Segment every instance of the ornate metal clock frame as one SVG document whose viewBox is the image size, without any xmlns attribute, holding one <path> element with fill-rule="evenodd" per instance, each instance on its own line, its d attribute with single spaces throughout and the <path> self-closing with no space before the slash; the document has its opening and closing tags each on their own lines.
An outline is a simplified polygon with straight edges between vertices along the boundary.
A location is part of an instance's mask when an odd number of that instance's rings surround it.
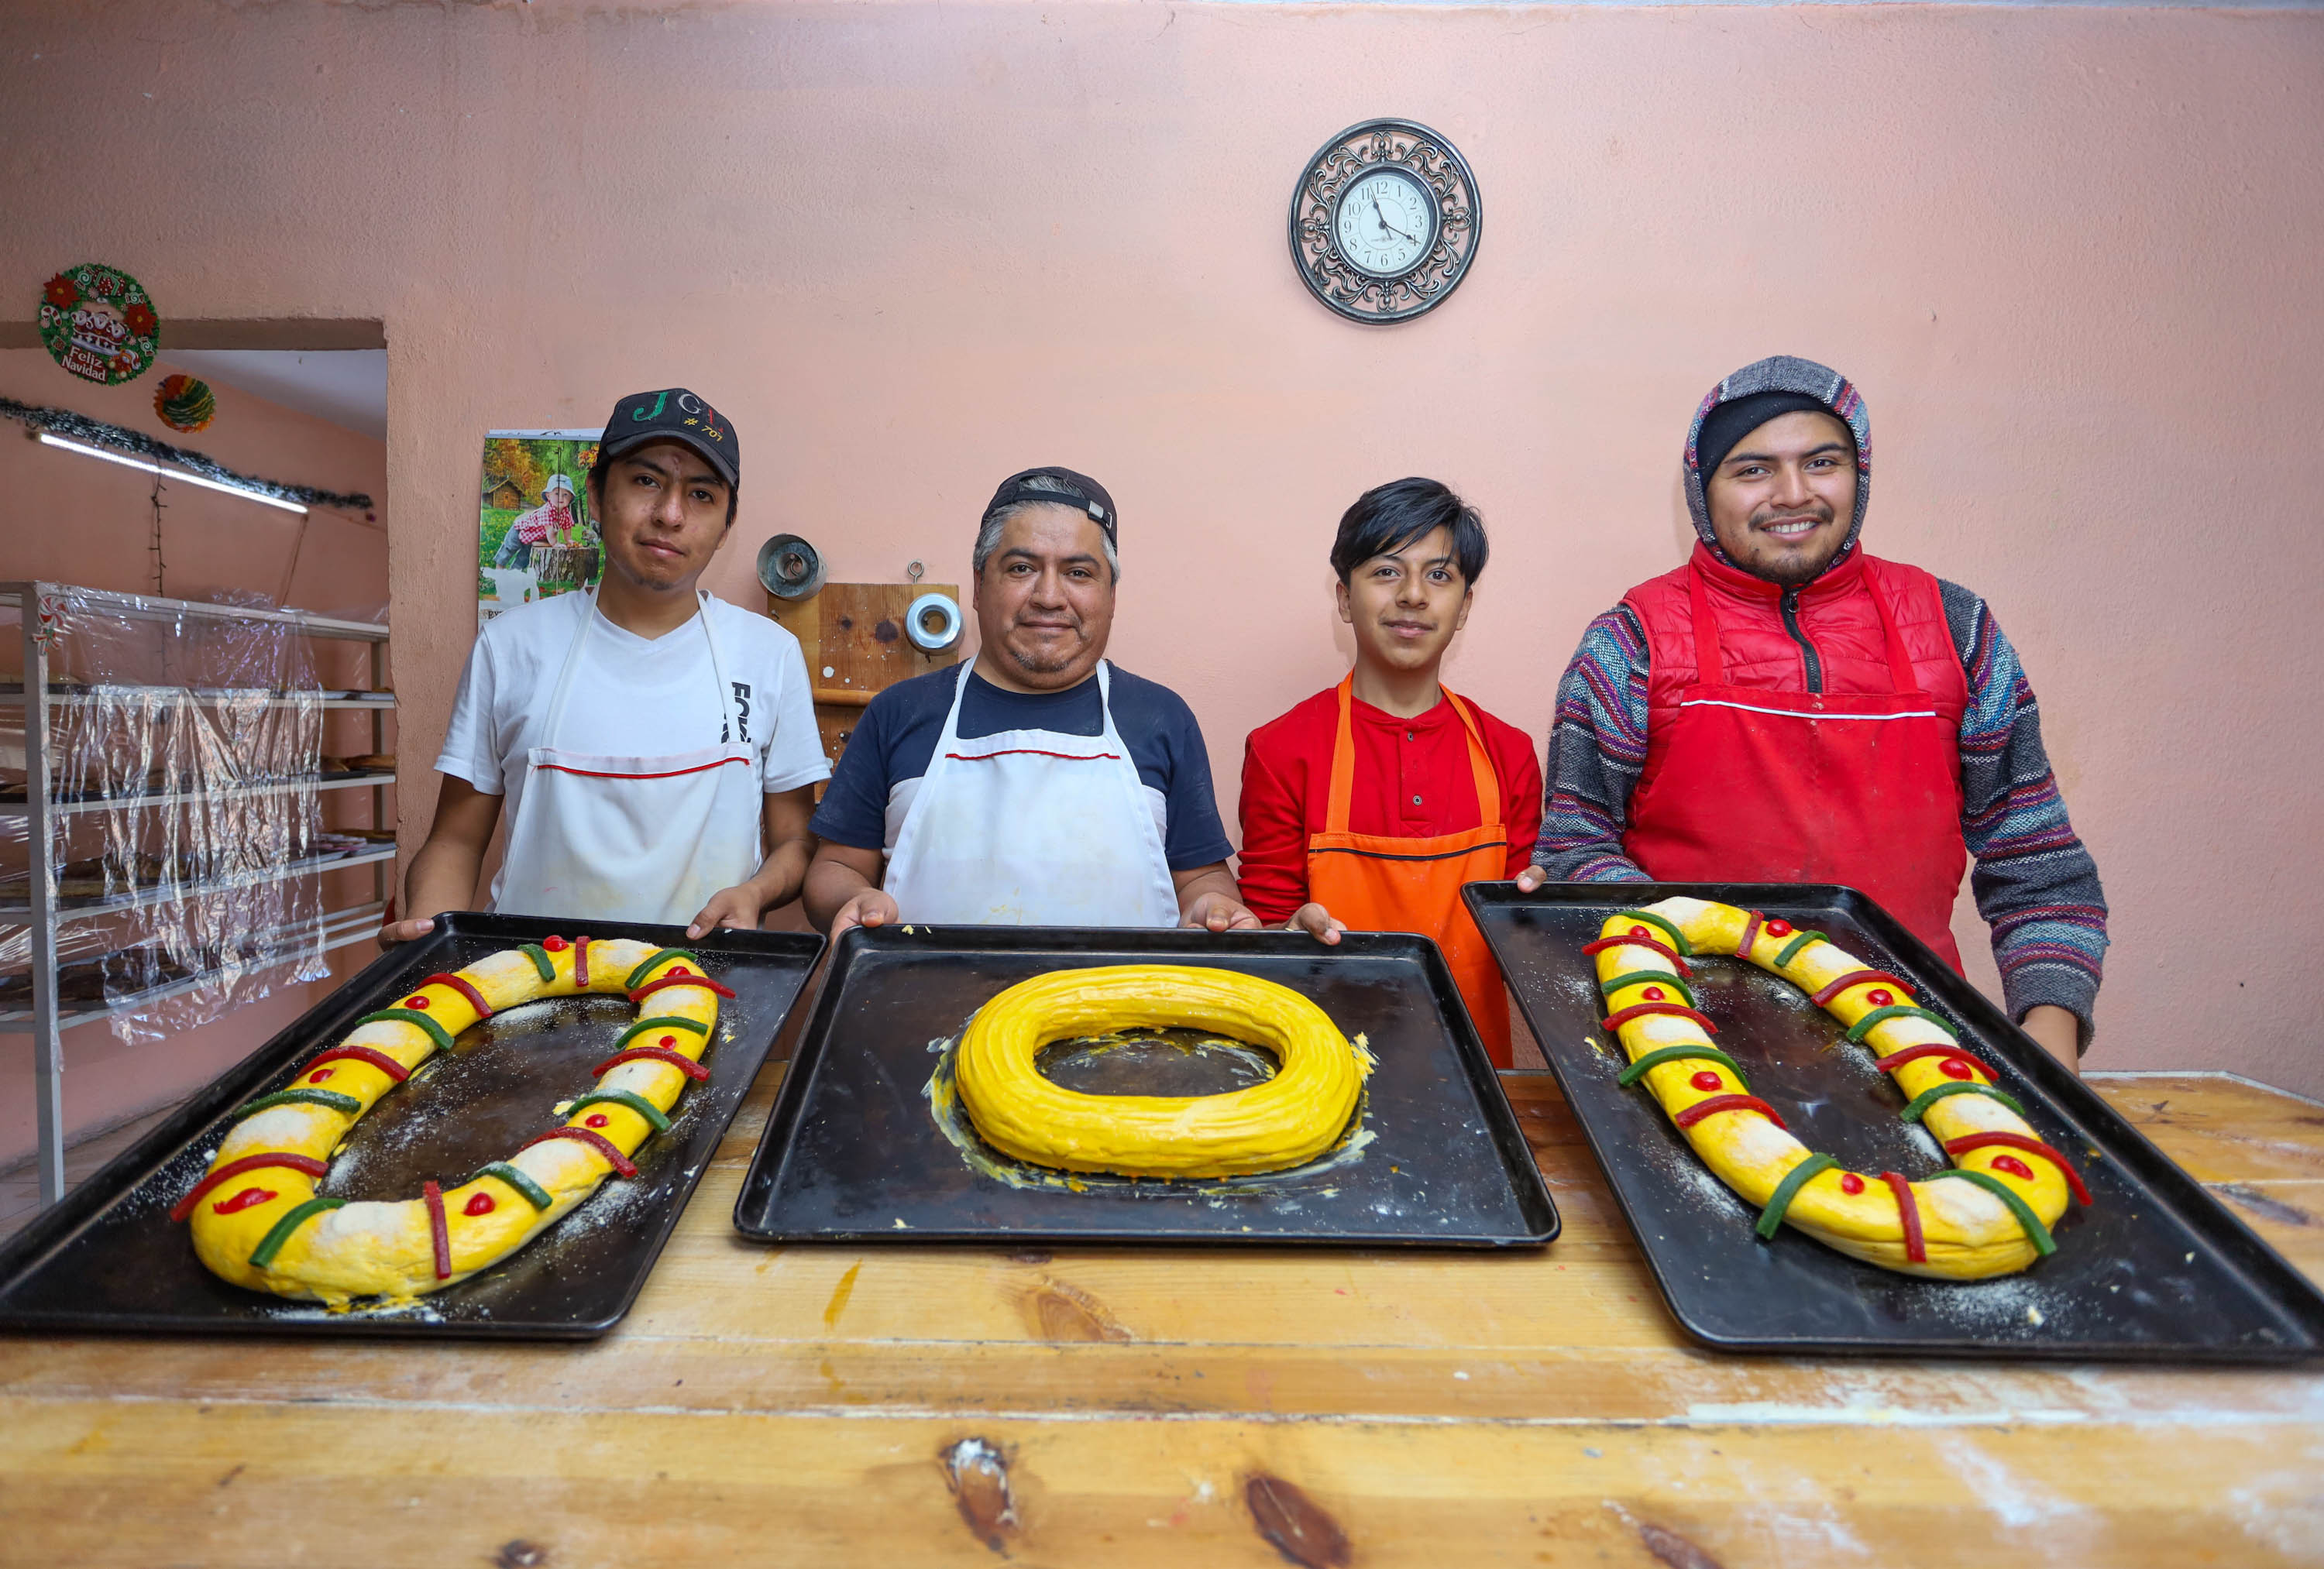
<svg viewBox="0 0 2324 1569">
<path fill-rule="evenodd" d="M 1400 119 L 1378 119 L 1353 125 L 1325 143 L 1311 160 L 1293 193 L 1287 225 L 1294 262 L 1310 291 L 1330 308 L 1355 321 L 1383 325 L 1414 317 L 1443 302 L 1464 276 L 1480 239 L 1481 205 L 1475 180 L 1459 151 L 1429 127 Z M 1339 201 L 1363 177 L 1385 170 L 1396 172 L 1425 188 L 1434 206 L 1436 220 L 1431 242 L 1416 263 L 1399 276 L 1383 278 L 1344 257 L 1336 238 Z"/>
</svg>

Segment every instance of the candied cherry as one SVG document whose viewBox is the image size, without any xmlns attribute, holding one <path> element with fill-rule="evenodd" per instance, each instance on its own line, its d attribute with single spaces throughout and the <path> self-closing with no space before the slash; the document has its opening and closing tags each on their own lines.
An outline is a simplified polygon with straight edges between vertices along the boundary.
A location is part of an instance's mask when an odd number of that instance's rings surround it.
<svg viewBox="0 0 2324 1569">
<path fill-rule="evenodd" d="M 1852 1172 L 1842 1173 L 1840 1179 L 1840 1187 L 1843 1192 L 1851 1196 L 1860 1194 L 1866 1189 L 1866 1183 L 1861 1176 Z"/>
<path fill-rule="evenodd" d="M 675 966 L 668 972 L 669 976 L 675 977 L 690 975 L 692 973 L 685 965 Z"/>
<path fill-rule="evenodd" d="M 1764 922 L 1763 931 L 1767 935 L 1779 938 L 1792 934 L 1794 928 L 1786 922 L 1777 917 Z"/>
<path fill-rule="evenodd" d="M 595 1114 L 586 1119 L 586 1125 L 592 1128 L 602 1128 L 607 1125 L 609 1120 L 607 1116 L 602 1114 Z"/>
<path fill-rule="evenodd" d="M 416 995 L 406 999 L 404 1005 L 407 1008 L 424 1011 L 429 1007 L 429 1000 L 423 996 Z"/>
<path fill-rule="evenodd" d="M 664 1035 L 659 1038 L 659 1044 L 666 1048 L 674 1048 L 677 1044 L 677 1038 L 673 1035 Z"/>
<path fill-rule="evenodd" d="M 1890 1005 L 1895 1002 L 1894 995 L 1885 988 L 1876 988 L 1868 994 L 1867 1001 L 1875 1007 L 1883 1007 Z"/>
<path fill-rule="evenodd" d="M 327 1066 L 315 1071 L 309 1076 L 308 1082 L 311 1084 L 319 1084 L 333 1077 L 335 1070 Z"/>
<path fill-rule="evenodd" d="M 1649 929 L 1642 925 L 1635 925 L 1628 931 L 1628 935 L 1634 937 L 1650 937 Z"/>
<path fill-rule="evenodd" d="M 1665 1000 L 1667 995 L 1664 988 L 1655 986 L 1645 987 L 1641 995 L 1646 1002 L 1660 1002 Z"/>
<path fill-rule="evenodd" d="M 1944 1060 L 1941 1066 L 1941 1070 L 1946 1077 L 1957 1080 L 1969 1080 L 1974 1077 L 1975 1069 L 1972 1064 L 1963 1058 L 1954 1057 Z"/>
<path fill-rule="evenodd" d="M 2034 1172 L 2024 1161 L 2012 1155 L 2004 1154 L 1994 1158 L 1990 1163 L 1991 1170 L 2026 1180 L 2034 1179 Z"/>
<path fill-rule="evenodd" d="M 541 945 L 546 951 L 552 952 L 563 951 L 569 946 L 567 940 L 560 936 L 552 935 L 544 939 Z"/>
<path fill-rule="evenodd" d="M 464 1214 L 472 1216 L 478 1216 L 491 1213 L 496 1208 L 496 1200 L 488 1193 L 479 1191 L 472 1196 L 464 1206 Z"/>
<path fill-rule="evenodd" d="M 1692 1087 L 1701 1091 L 1714 1091 L 1723 1087 L 1723 1080 L 1716 1071 L 1703 1070 L 1692 1075 L 1690 1081 Z"/>
</svg>

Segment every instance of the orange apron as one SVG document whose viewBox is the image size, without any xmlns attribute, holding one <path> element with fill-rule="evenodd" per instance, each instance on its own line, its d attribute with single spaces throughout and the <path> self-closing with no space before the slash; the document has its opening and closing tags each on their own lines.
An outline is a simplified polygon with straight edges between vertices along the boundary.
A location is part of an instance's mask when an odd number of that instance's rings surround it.
<svg viewBox="0 0 2324 1569">
<path fill-rule="evenodd" d="M 1307 862 L 1309 896 L 1353 930 L 1415 931 L 1433 939 L 1443 952 L 1475 1025 L 1496 1067 L 1512 1067 L 1512 1045 L 1502 975 L 1459 895 L 1466 882 L 1507 878 L 1508 846 L 1499 785 L 1468 703 L 1444 690 L 1466 731 L 1481 822 L 1474 830 L 1425 838 L 1349 833 L 1354 766 L 1351 674 L 1338 687 L 1338 717 L 1323 830 L 1308 837 Z"/>
</svg>

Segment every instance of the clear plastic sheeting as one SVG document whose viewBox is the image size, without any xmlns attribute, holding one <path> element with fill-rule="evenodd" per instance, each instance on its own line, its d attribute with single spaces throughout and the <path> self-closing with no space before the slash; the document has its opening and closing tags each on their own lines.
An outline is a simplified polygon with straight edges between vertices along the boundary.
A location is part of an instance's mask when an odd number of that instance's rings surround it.
<svg viewBox="0 0 2324 1569">
<path fill-rule="evenodd" d="M 32 1006 L 31 845 L 44 816 L 27 798 L 27 720 L 34 707 L 23 676 L 23 613 L 32 608 L 47 665 L 48 838 L 54 877 L 59 1013 L 68 1023 L 102 1009 L 122 1040 L 157 1039 L 240 1009 L 278 986 L 326 977 L 327 919 L 320 878 L 301 875 L 363 849 L 363 841 L 324 832 L 318 789 L 362 772 L 324 755 L 325 697 L 306 638 L 293 623 L 226 619 L 165 601 L 54 589 L 29 608 L 0 604 L 0 1015 L 21 1015 Z"/>
</svg>

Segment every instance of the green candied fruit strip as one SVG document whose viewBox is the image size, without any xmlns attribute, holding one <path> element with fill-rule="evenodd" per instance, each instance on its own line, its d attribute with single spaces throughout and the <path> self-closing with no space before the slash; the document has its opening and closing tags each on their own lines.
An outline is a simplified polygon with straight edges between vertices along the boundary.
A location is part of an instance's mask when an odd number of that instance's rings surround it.
<svg viewBox="0 0 2324 1569">
<path fill-rule="evenodd" d="M 507 1162 L 494 1162 L 482 1168 L 469 1179 L 472 1183 L 479 1178 L 489 1176 L 498 1179 L 515 1190 L 537 1210 L 545 1211 L 553 1205 L 554 1199 L 549 1192 L 520 1170 Z"/>
<path fill-rule="evenodd" d="M 303 1202 L 284 1215 L 268 1233 L 249 1258 L 252 1268 L 266 1270 L 300 1226 L 313 1216 L 345 1206 L 349 1201 L 336 1197 L 314 1197 Z"/>
<path fill-rule="evenodd" d="M 1923 1092 L 1912 1099 L 1899 1115 L 1904 1121 L 1920 1123 L 1931 1106 L 1941 1100 L 1961 1094 L 1978 1094 L 1996 1099 L 2021 1116 L 2025 1115 L 2024 1108 L 2015 1098 L 1995 1087 L 1985 1083 L 1962 1081 L 1937 1086 Z"/>
<path fill-rule="evenodd" d="M 2047 1257 L 2057 1251 L 2053 1237 L 2024 1198 L 2015 1192 L 2001 1179 L 1985 1171 L 1955 1168 L 1933 1173 L 1932 1179 L 1956 1179 L 1969 1180 L 2001 1199 L 2023 1226 L 2039 1256 Z"/>
<path fill-rule="evenodd" d="M 634 990 L 642 984 L 649 974 L 655 967 L 673 958 L 682 958 L 692 960 L 699 972 L 702 968 L 702 962 L 698 956 L 690 950 L 673 949 L 662 949 L 650 955 L 631 971 L 623 984 L 624 991 Z"/>
<path fill-rule="evenodd" d="M 602 1103 L 618 1105 L 643 1117 L 657 1133 L 666 1133 L 671 1125 L 669 1118 L 660 1109 L 641 1096 L 627 1090 L 595 1090 L 572 1101 L 567 1107 L 568 1115 L 591 1105 Z"/>
<path fill-rule="evenodd" d="M 1926 1009 L 1912 1005 L 1895 1005 L 1877 1008 L 1868 1013 L 1847 1032 L 1846 1039 L 1852 1043 L 1861 1043 L 1874 1028 L 1888 1020 L 1900 1017 L 1917 1017 L 1936 1024 L 1957 1042 L 1960 1032 L 1949 1021 Z"/>
<path fill-rule="evenodd" d="M 1616 919 L 1641 921 L 1658 928 L 1669 937 L 1671 947 L 1683 957 L 1692 957 L 1694 951 L 1684 935 L 1676 925 L 1665 917 L 1643 910 L 1627 910 L 1616 913 Z"/>
<path fill-rule="evenodd" d="M 418 1025 L 430 1037 L 439 1050 L 448 1052 L 453 1049 L 453 1037 L 436 1021 L 420 1011 L 401 1008 L 392 1008 L 370 1014 L 355 1021 L 355 1027 L 380 1022 L 398 1022 Z"/>
<path fill-rule="evenodd" d="M 1756 1233 L 1763 1240 L 1772 1240 L 1783 1224 L 1786 1212 L 1799 1191 L 1812 1177 L 1839 1165 L 1837 1160 L 1829 1154 L 1812 1153 L 1789 1171 L 1775 1188 L 1755 1226 Z"/>
<path fill-rule="evenodd" d="M 364 1106 L 359 1099 L 341 1093 L 318 1089 L 292 1088 L 258 1097 L 238 1108 L 235 1120 L 238 1122 L 260 1112 L 280 1106 L 298 1104 L 313 1105 L 351 1115 L 360 1115 Z"/>
<path fill-rule="evenodd" d="M 520 951 L 523 952 L 532 963 L 541 980 L 545 983 L 551 983 L 557 978 L 554 960 L 545 949 L 537 944 L 527 943 L 520 946 Z"/>
<path fill-rule="evenodd" d="M 1682 995 L 1690 1007 L 1700 1007 L 1694 990 L 1685 979 L 1667 972 L 1633 971 L 1600 983 L 1601 994 L 1609 997 L 1616 992 L 1628 986 L 1652 984 L 1673 987 Z"/>
<path fill-rule="evenodd" d="M 1775 962 L 1778 968 L 1787 966 L 1797 954 L 1812 942 L 1828 940 L 1825 934 L 1820 931 L 1803 931 L 1798 933 L 1779 952 Z"/>
<path fill-rule="evenodd" d="M 673 1016 L 657 1016 L 640 1020 L 624 1031 L 613 1045 L 616 1051 L 622 1049 L 634 1037 L 652 1030 L 683 1029 L 706 1037 L 708 1025 L 698 1022 Z"/>
<path fill-rule="evenodd" d="M 1652 1069 L 1668 1061 L 1695 1060 L 1715 1061 L 1734 1074 L 1748 1093 L 1749 1087 L 1747 1077 L 1733 1058 L 1711 1046 L 1681 1044 L 1659 1048 L 1633 1061 L 1618 1076 L 1618 1083 L 1625 1087 L 1634 1085 Z"/>
</svg>

